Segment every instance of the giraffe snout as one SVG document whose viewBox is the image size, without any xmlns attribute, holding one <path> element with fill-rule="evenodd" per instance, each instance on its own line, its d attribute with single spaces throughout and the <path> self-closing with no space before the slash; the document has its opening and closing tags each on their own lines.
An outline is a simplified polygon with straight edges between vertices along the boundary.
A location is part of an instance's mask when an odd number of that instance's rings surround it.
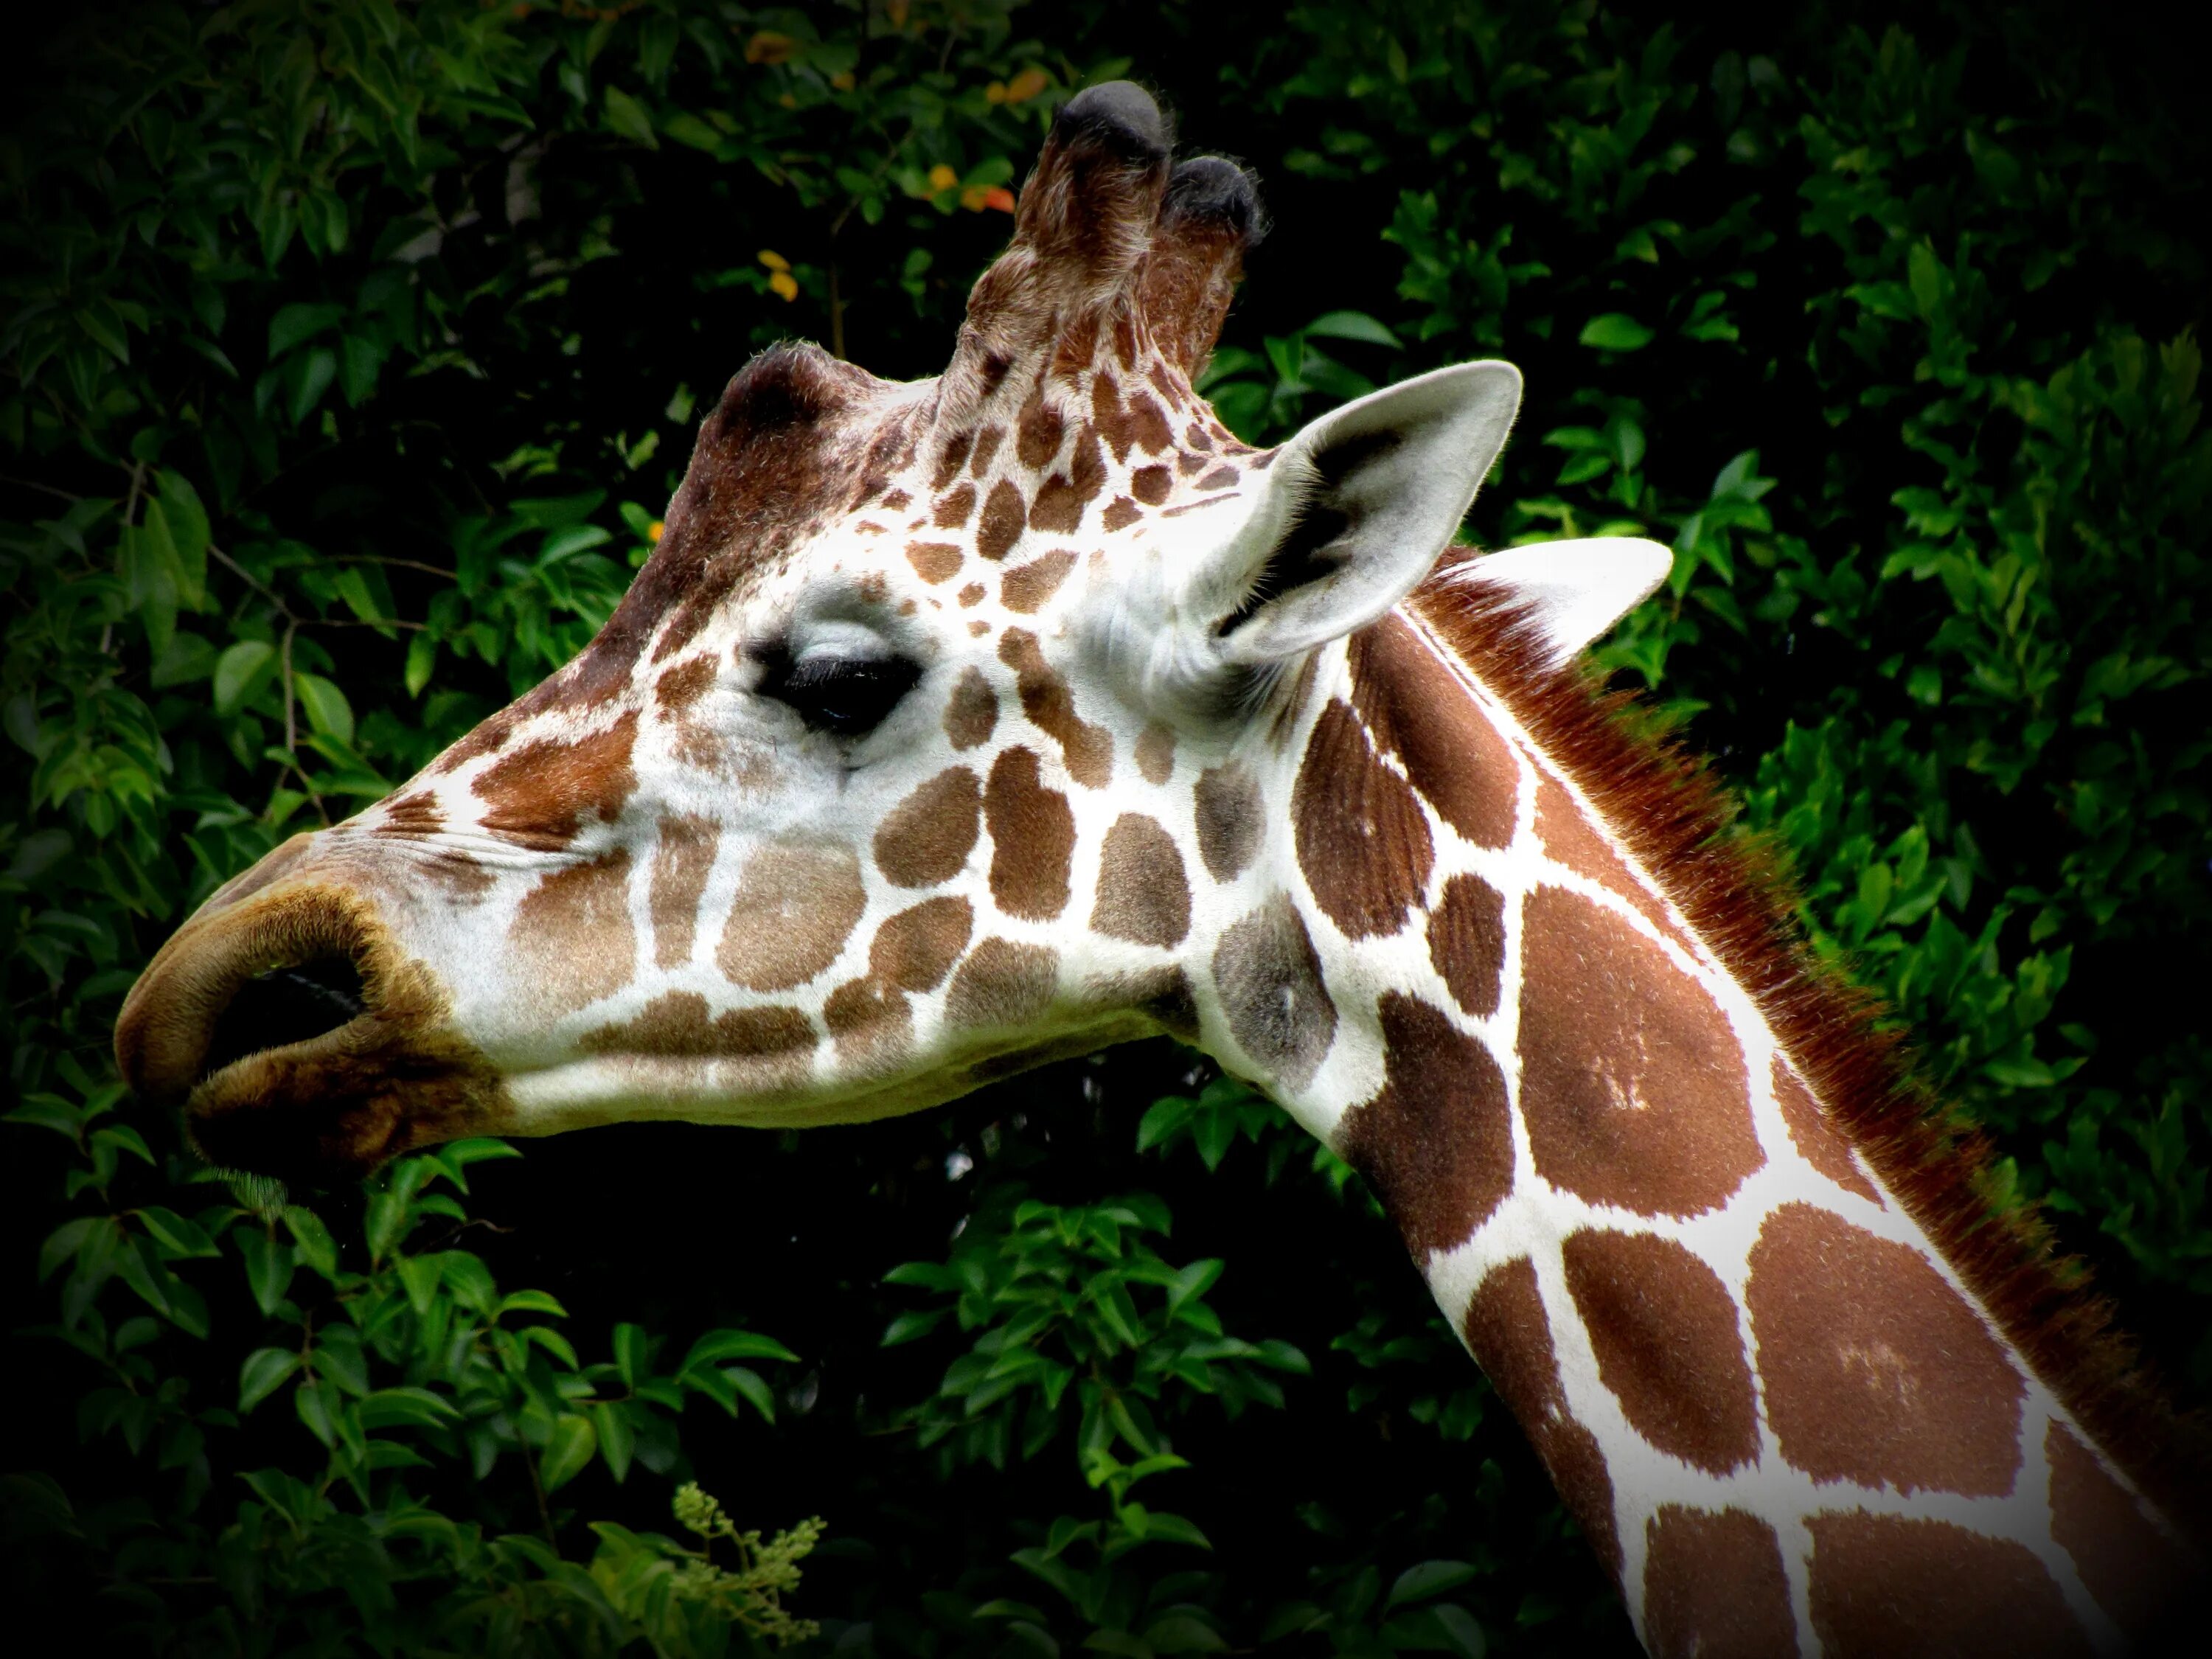
<svg viewBox="0 0 2212 1659">
<path fill-rule="evenodd" d="M 483 1056 L 451 1029 L 449 1000 L 428 969 L 399 950 L 372 901 L 348 884 L 301 871 L 240 899 L 221 895 L 167 942 L 127 996 L 116 1030 L 116 1056 L 125 1080 L 149 1104 L 181 1109 L 190 1140 L 210 1162 L 311 1185 L 355 1177 L 410 1149 L 501 1126 L 504 1091 Z"/>
</svg>

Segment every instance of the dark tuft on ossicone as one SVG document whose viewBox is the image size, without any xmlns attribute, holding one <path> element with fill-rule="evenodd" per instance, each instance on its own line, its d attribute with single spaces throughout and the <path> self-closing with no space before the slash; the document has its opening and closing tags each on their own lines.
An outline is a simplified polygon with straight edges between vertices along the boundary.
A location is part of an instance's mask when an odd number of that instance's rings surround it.
<svg viewBox="0 0 2212 1659">
<path fill-rule="evenodd" d="M 1226 156 L 1193 157 L 1178 164 L 1172 173 L 1162 211 L 1163 227 L 1212 226 L 1234 236 L 1248 252 L 1261 242 L 1267 230 L 1255 177 Z"/>
<path fill-rule="evenodd" d="M 1054 121 L 1054 136 L 1071 146 L 1090 143 L 1109 149 L 1127 163 L 1140 166 L 1164 161 L 1173 144 L 1169 122 L 1151 94 L 1132 82 L 1116 81 L 1089 88 L 1076 94 L 1060 111 Z"/>
</svg>

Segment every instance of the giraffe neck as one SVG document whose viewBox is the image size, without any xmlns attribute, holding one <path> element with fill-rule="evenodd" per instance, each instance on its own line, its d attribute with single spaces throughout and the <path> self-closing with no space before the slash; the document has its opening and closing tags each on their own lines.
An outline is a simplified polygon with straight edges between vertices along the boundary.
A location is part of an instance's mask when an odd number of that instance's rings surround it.
<svg viewBox="0 0 2212 1659">
<path fill-rule="evenodd" d="M 1980 1264 L 1939 1243 L 1947 1216 L 1838 1109 L 1835 1057 L 1787 1041 L 1796 969 L 1778 941 L 1747 962 L 1717 906 L 1641 860 L 1595 800 L 1587 759 L 1492 688 L 1483 656 L 1510 649 L 1512 629 L 1436 583 L 1325 663 L 1299 718 L 1306 724 L 1290 802 L 1298 900 L 1340 1025 L 1334 1045 L 1285 1103 L 1370 1178 L 1443 1308 L 1534 1443 L 1655 1651 L 1899 1652 L 1954 1626 L 1960 1651 L 2116 1652 L 2191 1573 L 2196 1555 L 2082 1419 L 2080 1389 L 2020 1331 Z"/>
</svg>

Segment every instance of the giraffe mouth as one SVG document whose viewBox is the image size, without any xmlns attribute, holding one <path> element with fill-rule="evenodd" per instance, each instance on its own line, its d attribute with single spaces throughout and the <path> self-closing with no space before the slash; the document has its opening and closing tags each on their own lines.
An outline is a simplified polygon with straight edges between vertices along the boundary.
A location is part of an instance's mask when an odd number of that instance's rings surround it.
<svg viewBox="0 0 2212 1659">
<path fill-rule="evenodd" d="M 282 883 L 240 904 L 197 917 L 165 945 L 128 996 L 117 1030 L 117 1058 L 126 1079 L 149 1103 L 180 1108 L 188 1139 L 209 1162 L 311 1187 L 343 1182 L 422 1146 L 495 1127 L 502 1088 L 482 1055 L 451 1031 L 448 1001 L 424 968 L 402 957 L 367 898 L 345 887 L 307 880 Z"/>
</svg>

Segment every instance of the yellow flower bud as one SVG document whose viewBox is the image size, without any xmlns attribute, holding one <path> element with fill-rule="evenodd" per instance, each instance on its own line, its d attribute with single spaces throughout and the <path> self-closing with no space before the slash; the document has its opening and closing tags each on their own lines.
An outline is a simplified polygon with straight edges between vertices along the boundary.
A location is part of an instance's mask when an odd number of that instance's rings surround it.
<svg viewBox="0 0 2212 1659">
<path fill-rule="evenodd" d="M 774 273 L 769 279 L 769 288 L 787 301 L 794 301 L 799 294 L 799 285 L 788 270 L 780 270 Z"/>
<path fill-rule="evenodd" d="M 1032 66 L 1021 71 L 1007 82 L 1004 90 L 1004 100 L 1008 103 L 1020 103 L 1034 98 L 1045 90 L 1048 83 L 1048 77 L 1042 70 Z"/>
<path fill-rule="evenodd" d="M 757 255 L 759 263 L 774 271 L 788 271 L 791 268 L 789 263 L 782 255 L 772 250 L 763 249 Z"/>
<path fill-rule="evenodd" d="M 665 520 L 654 520 L 647 527 L 647 538 L 649 542 L 656 544 L 662 538 L 665 530 Z"/>
<path fill-rule="evenodd" d="M 957 186 L 959 180 L 958 173 L 949 165 L 939 163 L 932 167 L 927 176 L 928 183 L 933 192 L 939 192 Z"/>
</svg>

